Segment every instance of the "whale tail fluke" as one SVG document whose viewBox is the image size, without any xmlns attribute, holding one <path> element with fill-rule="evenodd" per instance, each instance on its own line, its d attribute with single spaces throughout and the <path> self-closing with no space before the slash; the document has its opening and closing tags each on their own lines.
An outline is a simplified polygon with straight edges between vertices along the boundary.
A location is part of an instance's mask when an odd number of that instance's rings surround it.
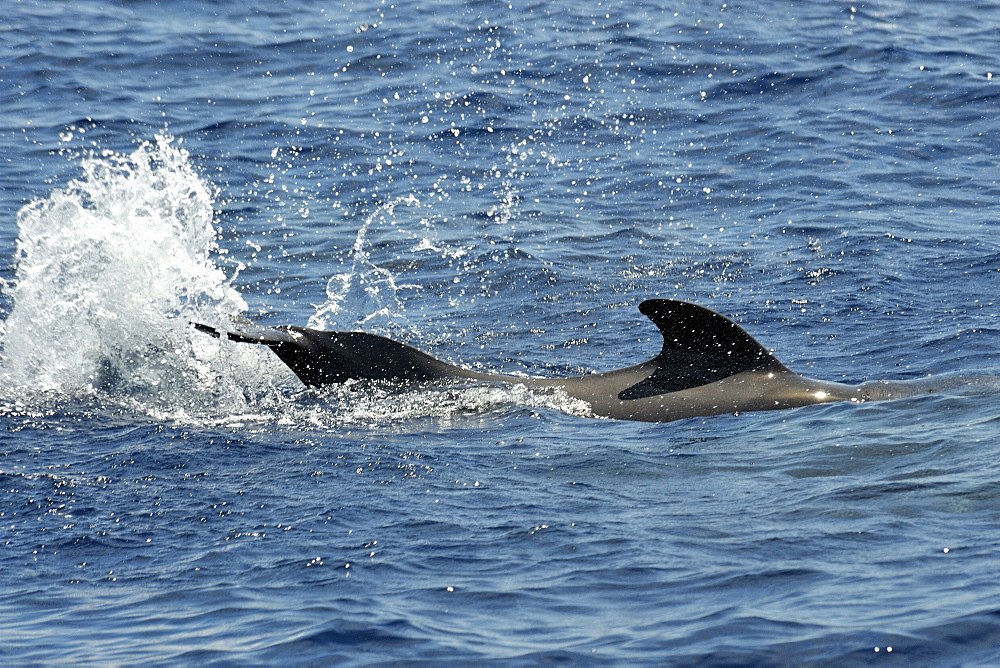
<svg viewBox="0 0 1000 668">
<path fill-rule="evenodd" d="M 251 323 L 233 330 L 226 330 L 193 322 L 194 329 L 212 336 L 237 342 L 267 345 L 296 375 L 306 386 L 315 387 L 352 380 L 421 381 L 450 378 L 491 379 L 496 377 L 458 367 L 437 359 L 408 345 L 379 335 L 362 332 L 323 331 L 293 326 L 283 326 L 276 328 L 258 328 Z"/>
<path fill-rule="evenodd" d="M 360 375 L 344 371 L 351 366 L 349 359 L 331 346 L 316 350 L 315 340 L 318 336 L 332 338 L 336 334 L 320 332 L 289 326 L 274 328 L 260 327 L 249 321 L 237 321 L 234 329 L 225 329 L 194 322 L 190 322 L 196 330 L 217 338 L 227 339 L 234 342 L 266 345 L 308 386 L 314 387 L 332 383 L 340 383 Z"/>
<path fill-rule="evenodd" d="M 238 329 L 222 329 L 192 321 L 191 325 L 197 330 L 217 338 L 224 338 L 235 342 L 248 343 L 255 343 L 269 345 L 283 343 L 295 343 L 295 336 L 289 332 L 281 329 L 261 328 L 247 321 L 246 325 Z"/>
</svg>

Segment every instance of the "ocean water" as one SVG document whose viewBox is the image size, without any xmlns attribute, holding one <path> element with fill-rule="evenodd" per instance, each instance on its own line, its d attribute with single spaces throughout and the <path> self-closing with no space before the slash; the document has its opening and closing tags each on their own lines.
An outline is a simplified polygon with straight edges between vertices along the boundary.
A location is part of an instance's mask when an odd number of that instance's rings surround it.
<svg viewBox="0 0 1000 668">
<path fill-rule="evenodd" d="M 606 370 L 643 361 L 659 350 L 658 332 L 635 308 L 651 296 L 692 300 L 733 317 L 797 372 L 835 382 L 1000 374 L 1000 54 L 996 3 L 618 2 L 204 2 L 11 0 L 0 18 L 0 310 L 0 662 L 5 664 L 654 663 L 986 664 L 1000 662 L 1000 404 L 993 380 L 887 403 L 838 404 L 651 424 L 592 419 L 563 396 L 488 386 L 352 387 L 307 392 L 268 350 L 206 338 L 188 324 L 244 317 L 266 325 L 286 323 L 388 334 L 455 363 L 507 373 L 554 375 Z"/>
</svg>

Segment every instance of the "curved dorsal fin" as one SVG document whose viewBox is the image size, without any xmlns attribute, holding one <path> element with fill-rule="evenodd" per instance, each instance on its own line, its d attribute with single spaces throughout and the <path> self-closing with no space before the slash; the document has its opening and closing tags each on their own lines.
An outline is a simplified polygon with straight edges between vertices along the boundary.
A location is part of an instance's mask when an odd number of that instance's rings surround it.
<svg viewBox="0 0 1000 668">
<path fill-rule="evenodd" d="M 663 346 L 660 353 L 651 361 L 656 363 L 656 370 L 645 380 L 622 393 L 621 399 L 632 399 L 701 386 L 742 372 L 768 367 L 784 369 L 783 365 L 739 325 L 714 311 L 692 303 L 667 299 L 652 299 L 640 303 L 639 310 L 657 326 L 663 336 Z"/>
<path fill-rule="evenodd" d="M 725 357 L 732 360 L 737 367 L 755 368 L 775 358 L 769 352 L 739 325 L 718 313 L 693 303 L 667 299 L 649 299 L 639 305 L 640 312 L 645 315 L 657 326 L 664 338 L 663 348 L 660 355 L 669 355 L 675 352 L 704 354 Z"/>
</svg>

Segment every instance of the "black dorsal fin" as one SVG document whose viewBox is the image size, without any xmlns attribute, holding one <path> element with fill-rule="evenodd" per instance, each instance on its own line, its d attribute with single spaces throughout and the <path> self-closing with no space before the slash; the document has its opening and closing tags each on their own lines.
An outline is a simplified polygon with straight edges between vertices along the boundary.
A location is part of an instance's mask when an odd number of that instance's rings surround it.
<svg viewBox="0 0 1000 668">
<path fill-rule="evenodd" d="M 659 328 L 663 338 L 663 348 L 654 360 L 658 366 L 649 378 L 621 393 L 620 399 L 634 399 L 701 386 L 746 371 L 767 368 L 784 369 L 781 363 L 739 325 L 714 311 L 692 303 L 666 299 L 652 299 L 640 303 L 639 310 Z"/>
<path fill-rule="evenodd" d="M 705 354 L 729 358 L 743 370 L 758 367 L 774 358 L 770 353 L 739 325 L 718 313 L 697 304 L 669 299 L 649 299 L 639 305 L 640 312 L 645 315 L 657 326 L 664 338 L 661 356 L 677 352 Z"/>
</svg>

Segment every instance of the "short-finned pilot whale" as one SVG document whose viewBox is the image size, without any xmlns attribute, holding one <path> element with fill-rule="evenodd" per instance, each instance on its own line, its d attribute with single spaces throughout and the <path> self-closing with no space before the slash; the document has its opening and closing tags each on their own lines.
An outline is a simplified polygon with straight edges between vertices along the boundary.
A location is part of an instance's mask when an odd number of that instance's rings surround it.
<svg viewBox="0 0 1000 668">
<path fill-rule="evenodd" d="M 520 377 L 479 372 L 443 362 L 406 344 L 372 333 L 325 331 L 289 326 L 253 331 L 229 331 L 193 322 L 198 330 L 234 341 L 268 345 L 306 386 L 316 387 L 353 380 L 430 381 L 440 379 L 465 379 L 561 389 L 571 397 L 587 402 L 594 417 L 654 422 L 663 422 L 699 416 L 780 409 L 837 401 L 861 402 L 909 396 L 924 391 L 904 382 L 868 382 L 857 386 L 809 379 L 791 371 L 735 322 L 709 309 L 689 302 L 666 299 L 652 299 L 642 302 L 638 309 L 658 327 L 663 337 L 663 348 L 654 358 L 636 365 L 603 373 L 559 378 Z"/>
</svg>

